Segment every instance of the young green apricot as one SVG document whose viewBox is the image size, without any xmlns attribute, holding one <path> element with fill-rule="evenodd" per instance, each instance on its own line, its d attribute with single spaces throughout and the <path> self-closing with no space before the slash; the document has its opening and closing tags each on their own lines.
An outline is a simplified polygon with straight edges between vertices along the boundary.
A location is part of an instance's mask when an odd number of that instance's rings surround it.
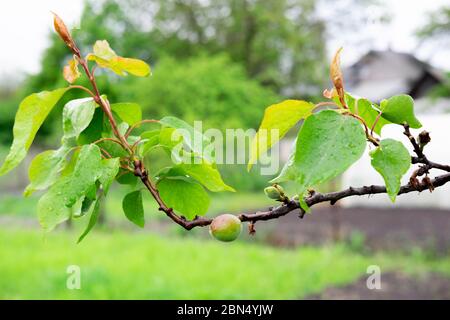
<svg viewBox="0 0 450 320">
<path fill-rule="evenodd" d="M 230 214 L 223 214 L 213 219 L 212 223 L 210 225 L 210 234 L 215 238 L 221 241 L 228 242 L 235 240 L 241 232 L 242 228 L 241 222 L 237 216 Z"/>
</svg>

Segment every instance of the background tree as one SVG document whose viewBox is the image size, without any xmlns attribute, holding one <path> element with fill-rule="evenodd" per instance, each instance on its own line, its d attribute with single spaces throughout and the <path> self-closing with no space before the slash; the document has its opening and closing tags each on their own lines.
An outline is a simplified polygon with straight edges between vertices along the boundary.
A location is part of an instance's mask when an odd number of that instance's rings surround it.
<svg viewBox="0 0 450 320">
<path fill-rule="evenodd" d="M 437 38 L 443 38 L 448 41 L 448 36 L 450 32 L 450 6 L 446 6 L 441 8 L 438 10 L 429 14 L 428 15 L 427 23 L 417 31 L 417 35 L 424 40 L 426 39 L 431 40 Z"/>
<path fill-rule="evenodd" d="M 94 39 L 111 39 L 111 46 L 125 55 L 131 53 L 143 60 L 155 63 L 160 58 L 167 55 L 182 59 L 202 53 L 227 53 L 232 61 L 243 65 L 247 75 L 278 91 L 287 87 L 297 94 L 319 94 L 324 83 L 323 70 L 325 55 L 324 22 L 319 19 L 315 13 L 315 1 L 309 0 L 273 0 L 259 1 L 215 0 L 206 2 L 194 0 L 129 0 L 123 1 L 107 0 L 99 3 L 92 1 L 87 2 L 81 18 L 81 26 L 86 32 L 80 35 L 80 47 L 84 48 L 92 43 Z M 63 65 L 68 55 L 64 52 L 60 43 L 53 36 L 52 44 L 44 55 L 42 71 L 29 82 L 33 89 L 50 84 L 56 79 L 53 67 L 58 64 Z"/>
<path fill-rule="evenodd" d="M 427 23 L 417 30 L 417 36 L 423 43 L 428 42 L 438 42 L 440 46 L 444 47 L 450 45 L 450 6 L 446 6 L 448 7 L 443 7 L 436 11 L 432 12 L 428 15 Z M 450 73 L 446 73 L 444 82 L 432 90 L 431 95 L 435 97 L 450 97 Z"/>
</svg>

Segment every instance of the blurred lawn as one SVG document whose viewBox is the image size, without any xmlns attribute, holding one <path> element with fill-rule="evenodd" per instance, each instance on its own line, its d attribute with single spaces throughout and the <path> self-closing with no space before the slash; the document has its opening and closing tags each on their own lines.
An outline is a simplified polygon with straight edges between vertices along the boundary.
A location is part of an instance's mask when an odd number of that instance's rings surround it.
<svg viewBox="0 0 450 320">
<path fill-rule="evenodd" d="M 0 216 L 7 216 L 0 228 L 0 299 L 260 299 L 296 299 L 317 293 L 330 286 L 344 285 L 364 276 L 369 265 L 379 265 L 382 271 L 395 270 L 410 273 L 442 272 L 450 277 L 450 258 L 430 258 L 428 253 L 418 250 L 409 255 L 389 253 L 364 254 L 343 245 L 319 247 L 302 247 L 292 250 L 271 248 L 256 244 L 256 238 L 249 242 L 243 237 L 237 242 L 226 244 L 204 240 L 207 230 L 201 229 L 187 233 L 173 224 L 174 232 L 166 232 L 162 235 L 156 235 L 140 229 L 127 222 L 121 207 L 122 197 L 127 191 L 116 184 L 104 206 L 107 220 L 114 228 L 98 227 L 78 246 L 76 240 L 87 221 L 87 217 L 75 221 L 73 230 L 66 232 L 63 228 L 46 236 L 37 228 L 36 205 L 39 195 L 25 198 L 19 193 L 0 195 Z M 225 193 L 213 195 L 209 215 L 227 212 L 234 213 L 264 208 L 274 204 L 261 193 Z M 67 265 L 80 265 L 82 273 L 82 290 L 72 290 L 66 289 Z M 168 219 L 157 210 L 154 201 L 145 193 L 146 222 L 150 225 L 156 219 Z M 130 228 L 116 227 L 118 222 Z M 29 225 L 20 221 L 36 222 Z M 11 181 L 3 179 L 3 183 Z"/>
<path fill-rule="evenodd" d="M 108 232 L 95 232 L 81 244 L 75 245 L 75 233 L 55 232 L 45 236 L 38 230 L 8 230 L 3 227 L 0 231 L 0 298 L 25 299 L 224 299 L 293 299 L 319 292 L 328 286 L 346 284 L 365 274 L 368 264 L 378 264 L 383 271 L 394 268 L 400 268 L 409 272 L 444 271 L 450 276 L 450 259 L 429 262 L 421 256 L 397 258 L 392 259 L 385 255 L 365 256 L 351 251 L 340 245 L 319 248 L 305 247 L 294 250 L 275 249 L 237 241 L 229 244 L 174 237 L 165 237 L 142 233 Z M 74 264 L 80 266 L 82 277 L 81 290 L 66 290 L 66 267 Z"/>
</svg>

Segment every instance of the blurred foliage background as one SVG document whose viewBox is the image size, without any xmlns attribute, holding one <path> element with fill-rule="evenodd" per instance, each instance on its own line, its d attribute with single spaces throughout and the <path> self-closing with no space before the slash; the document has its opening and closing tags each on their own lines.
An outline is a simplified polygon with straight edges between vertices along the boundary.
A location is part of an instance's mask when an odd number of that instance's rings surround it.
<svg viewBox="0 0 450 320">
<path fill-rule="evenodd" d="M 374 0 L 354 1 L 348 2 L 358 16 L 357 20 L 345 22 L 333 18 L 333 14 L 325 17 L 318 13 L 318 5 L 332 5 L 333 1 L 295 0 L 258 0 L 254 1 L 226 0 L 203 1 L 199 0 L 112 0 L 98 1 L 86 0 L 80 21 L 80 28 L 72 31 L 83 52 L 88 53 L 96 39 L 107 39 L 114 50 L 123 56 L 136 57 L 146 61 L 153 67 L 153 76 L 143 80 L 130 77 L 122 79 L 102 70 L 97 71 L 99 86 L 112 102 L 136 102 L 142 105 L 145 118 L 159 118 L 165 115 L 174 115 L 187 121 L 202 120 L 205 129 L 213 127 L 223 130 L 227 128 L 258 128 L 265 107 L 288 97 L 317 100 L 328 83 L 326 53 L 326 38 L 332 37 L 332 29 L 338 27 L 349 34 L 355 33 L 354 23 L 364 18 L 364 5 L 378 3 Z M 7 146 L 12 140 L 10 132 L 18 104 L 23 97 L 33 92 L 48 90 L 67 85 L 61 75 L 62 66 L 71 58 L 71 54 L 55 34 L 50 34 L 51 41 L 41 58 L 41 68 L 38 73 L 29 75 L 18 85 L 0 90 L 0 142 Z M 55 108 L 36 137 L 36 143 L 43 148 L 50 148 L 58 144 L 61 131 L 59 108 Z M 235 187 L 242 190 L 260 189 L 267 183 L 256 174 L 251 174 L 248 179 L 243 179 L 244 168 L 227 171 L 229 183 L 238 183 Z M 64 96 L 60 106 L 81 94 L 73 90 Z M 80 84 L 87 84 L 86 79 L 79 79 Z M 334 15 L 341 14 L 336 6 Z"/>
</svg>

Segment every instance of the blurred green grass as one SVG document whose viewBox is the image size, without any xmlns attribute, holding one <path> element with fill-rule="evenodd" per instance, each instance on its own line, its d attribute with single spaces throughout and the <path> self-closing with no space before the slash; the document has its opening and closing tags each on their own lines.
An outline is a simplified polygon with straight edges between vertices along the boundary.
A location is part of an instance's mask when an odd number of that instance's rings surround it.
<svg viewBox="0 0 450 320">
<path fill-rule="evenodd" d="M 0 231 L 0 299 L 294 299 L 320 292 L 326 287 L 347 284 L 365 274 L 368 265 L 379 265 L 382 271 L 396 269 L 407 272 L 443 271 L 450 277 L 450 257 L 439 260 L 428 260 L 422 255 L 394 257 L 385 254 L 365 255 L 352 251 L 341 245 L 321 247 L 303 247 L 293 250 L 270 248 L 238 241 L 226 244 L 211 241 L 159 236 L 147 233 L 128 233 L 121 231 L 95 231 L 83 244 L 74 244 L 77 234 L 69 232 L 55 232 L 45 235 L 39 230 L 21 230 L 2 227 Z M 78 265 L 81 269 L 81 290 L 67 290 L 66 285 L 67 275 L 66 270 L 69 265 Z"/>
<path fill-rule="evenodd" d="M 296 251 L 280 250 L 240 243 L 226 244 L 175 238 L 165 238 L 151 234 L 95 233 L 85 243 L 75 245 L 73 235 L 66 233 L 51 233 L 44 238 L 39 231 L 2 230 L 0 232 L 0 242 L 4 244 L 0 249 L 0 273 L 0 297 L 18 299 L 40 298 L 47 299 L 88 299 L 211 299 L 215 298 L 232 299 L 292 299 L 321 290 L 327 285 L 340 284 L 351 281 L 363 273 L 368 260 L 361 256 L 350 254 L 340 247 L 326 248 L 304 248 Z M 82 290 L 66 290 L 66 267 L 72 264 L 80 265 L 82 272 Z"/>
<path fill-rule="evenodd" d="M 403 253 L 369 252 L 355 249 L 350 245 L 338 244 L 320 247 L 301 247 L 294 249 L 273 248 L 262 245 L 255 238 L 250 242 L 244 237 L 229 245 L 207 240 L 207 230 L 199 229 L 188 233 L 174 225 L 169 225 L 169 230 L 160 230 L 161 226 L 155 223 L 152 230 L 156 230 L 158 235 L 139 229 L 126 220 L 121 207 L 122 198 L 126 191 L 123 187 L 117 185 L 112 190 L 104 205 L 107 224 L 96 228 L 81 244 L 77 245 L 76 240 L 87 222 L 88 216 L 75 220 L 72 229 L 68 231 L 63 228 L 47 235 L 37 228 L 36 204 L 40 194 L 25 198 L 19 193 L 5 193 L 0 196 L 0 217 L 7 217 L 0 226 L 0 299 L 295 299 L 318 293 L 328 287 L 348 284 L 365 275 L 368 265 L 379 265 L 383 273 L 392 270 L 415 274 L 439 272 L 450 277 L 450 257 L 434 257 L 418 249 L 407 255 Z M 208 215 L 212 216 L 223 212 L 235 213 L 264 208 L 274 204 L 262 191 L 257 193 L 247 192 L 214 194 Z M 70 290 L 66 289 L 67 267 L 74 264 L 81 267 L 82 277 L 82 290 Z M 159 212 L 146 192 L 144 198 L 147 225 L 152 226 L 152 221 L 167 218 Z"/>
</svg>

